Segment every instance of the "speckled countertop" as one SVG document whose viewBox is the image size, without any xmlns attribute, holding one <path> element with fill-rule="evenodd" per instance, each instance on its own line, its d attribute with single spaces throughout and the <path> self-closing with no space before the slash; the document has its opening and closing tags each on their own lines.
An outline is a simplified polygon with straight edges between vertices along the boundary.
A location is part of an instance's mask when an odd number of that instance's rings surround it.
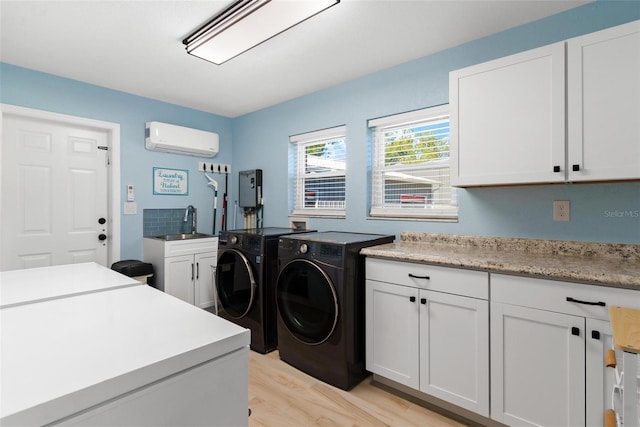
<svg viewBox="0 0 640 427">
<path fill-rule="evenodd" d="M 488 237 L 419 233 L 402 233 L 400 242 L 381 245 L 362 249 L 361 253 L 367 256 L 481 270 L 490 272 L 523 275 L 549 279 L 640 290 L 640 245 L 616 244 L 511 238 Z"/>
</svg>

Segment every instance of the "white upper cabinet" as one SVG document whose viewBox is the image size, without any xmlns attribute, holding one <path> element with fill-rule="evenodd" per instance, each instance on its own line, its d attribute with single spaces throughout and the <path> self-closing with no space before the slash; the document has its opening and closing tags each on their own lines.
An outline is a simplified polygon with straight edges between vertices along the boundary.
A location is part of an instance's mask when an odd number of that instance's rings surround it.
<svg viewBox="0 0 640 427">
<path fill-rule="evenodd" d="M 451 149 L 451 180 L 454 185 L 464 186 L 563 181 L 564 177 L 560 170 L 554 173 L 553 165 L 564 168 L 565 122 L 565 43 L 558 43 L 456 71 L 450 73 Z"/>
<path fill-rule="evenodd" d="M 628 24 L 454 71 L 450 75 L 451 141 L 451 179 L 454 186 L 475 186 L 631 179 L 640 179 L 640 21 Z"/>
<path fill-rule="evenodd" d="M 640 178 L 640 20 L 631 23 L 568 40 L 567 68 L 568 74 L 568 181 L 578 181 L 636 179 Z"/>
</svg>

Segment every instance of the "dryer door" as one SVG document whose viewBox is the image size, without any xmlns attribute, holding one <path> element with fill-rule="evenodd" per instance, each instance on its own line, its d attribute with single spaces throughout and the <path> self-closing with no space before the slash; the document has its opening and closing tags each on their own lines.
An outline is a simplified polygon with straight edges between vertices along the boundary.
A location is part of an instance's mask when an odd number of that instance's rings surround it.
<svg viewBox="0 0 640 427">
<path fill-rule="evenodd" d="M 216 287 L 221 306 L 229 317 L 236 319 L 243 318 L 253 306 L 256 292 L 256 282 L 252 266 L 246 256 L 241 252 L 235 249 L 228 249 L 219 254 L 216 272 Z"/>
<path fill-rule="evenodd" d="M 312 262 L 304 259 L 297 259 L 290 262 L 283 267 L 278 277 L 276 289 L 276 299 L 279 315 L 287 330 L 296 338 L 303 343 L 313 345 L 322 343 L 330 337 L 336 327 L 338 319 L 338 301 L 334 285 L 326 272 Z"/>
</svg>

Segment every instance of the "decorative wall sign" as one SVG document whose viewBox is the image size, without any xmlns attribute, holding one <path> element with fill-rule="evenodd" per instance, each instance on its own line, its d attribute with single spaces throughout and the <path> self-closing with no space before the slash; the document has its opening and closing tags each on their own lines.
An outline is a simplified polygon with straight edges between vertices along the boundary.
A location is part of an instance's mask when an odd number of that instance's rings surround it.
<svg viewBox="0 0 640 427">
<path fill-rule="evenodd" d="M 153 167 L 153 195 L 179 195 L 184 196 L 188 195 L 188 170 L 176 169 L 172 169 Z"/>
</svg>

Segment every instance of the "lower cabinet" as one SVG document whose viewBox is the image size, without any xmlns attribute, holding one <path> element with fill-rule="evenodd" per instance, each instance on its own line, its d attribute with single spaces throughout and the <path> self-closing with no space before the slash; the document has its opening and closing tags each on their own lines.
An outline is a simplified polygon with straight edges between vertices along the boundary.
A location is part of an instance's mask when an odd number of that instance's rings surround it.
<svg viewBox="0 0 640 427">
<path fill-rule="evenodd" d="M 509 425 L 530 426 L 585 426 L 585 357 L 584 318 L 563 314 L 499 303 L 491 303 L 491 415 L 493 419 Z"/>
<path fill-rule="evenodd" d="M 613 345 L 608 313 L 608 306 L 640 307 L 640 299 L 638 291 L 498 274 L 491 274 L 491 418 L 504 424 L 524 426 L 544 425 L 563 426 L 592 426 L 603 425 L 605 411 L 610 408 L 615 374 L 613 369 L 605 367 L 605 354 Z M 622 353 L 617 350 L 619 362 Z"/>
<path fill-rule="evenodd" d="M 153 238 L 145 238 L 143 243 L 145 261 L 153 264 L 155 287 L 184 301 L 202 308 L 206 308 L 216 304 L 214 276 L 217 263 L 217 237 L 180 241 L 165 241 Z"/>
<path fill-rule="evenodd" d="M 620 306 L 640 309 L 640 292 L 632 290 L 484 272 L 373 258 L 366 259 L 366 367 L 372 373 L 435 397 L 506 425 L 529 426 L 603 426 L 605 410 L 611 409 L 615 370 L 605 367 L 605 354 L 614 347 L 607 307 Z M 616 349 L 618 365 L 622 364 L 622 352 Z"/>
<path fill-rule="evenodd" d="M 217 258 L 217 252 L 207 252 L 201 254 L 176 256 L 164 258 L 164 291 L 169 294 L 202 308 L 210 307 L 215 304 L 214 281 Z"/>
<path fill-rule="evenodd" d="M 367 258 L 366 303 L 366 361 L 368 370 L 379 375 L 485 416 L 489 416 L 489 313 L 488 301 L 474 296 L 484 296 L 488 290 L 488 274 L 481 272 Z M 468 288 L 470 296 L 450 294 L 440 291 L 454 288 Z"/>
</svg>

